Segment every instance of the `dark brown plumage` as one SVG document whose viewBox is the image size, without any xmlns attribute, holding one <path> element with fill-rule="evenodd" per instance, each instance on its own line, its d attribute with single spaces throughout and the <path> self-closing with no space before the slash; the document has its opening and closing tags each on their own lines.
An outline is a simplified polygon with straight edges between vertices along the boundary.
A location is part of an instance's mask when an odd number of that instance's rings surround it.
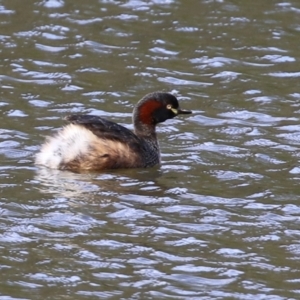
<svg viewBox="0 0 300 300">
<path fill-rule="evenodd" d="M 180 109 L 176 97 L 168 93 L 155 92 L 147 95 L 139 101 L 133 111 L 133 116 L 134 132 L 118 124 L 97 116 L 89 115 L 72 115 L 65 118 L 72 124 L 67 125 L 53 137 L 49 138 L 47 142 L 42 146 L 41 150 L 36 157 L 36 163 L 52 168 L 76 171 L 87 170 L 99 170 L 104 169 L 127 168 L 150 167 L 160 163 L 160 152 L 155 130 L 157 124 L 180 114 L 190 114 L 190 111 L 185 111 Z"/>
</svg>

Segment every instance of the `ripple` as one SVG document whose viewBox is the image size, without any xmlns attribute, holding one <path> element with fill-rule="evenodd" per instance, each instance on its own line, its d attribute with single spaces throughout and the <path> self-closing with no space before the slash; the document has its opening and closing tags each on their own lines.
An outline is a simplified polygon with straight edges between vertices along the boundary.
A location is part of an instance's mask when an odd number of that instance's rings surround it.
<svg viewBox="0 0 300 300">
<path fill-rule="evenodd" d="M 41 3 L 44 7 L 49 8 L 59 8 L 64 6 L 64 1 L 62 0 L 45 0 Z"/>
<path fill-rule="evenodd" d="M 47 39 L 50 40 L 62 40 L 66 39 L 66 37 L 51 33 L 42 33 L 42 36 Z"/>
<path fill-rule="evenodd" d="M 27 243 L 35 240 L 27 237 L 25 237 L 17 233 L 13 232 L 6 232 L 8 233 L 4 233 L 0 234 L 0 242 L 3 243 L 14 243 L 18 244 Z"/>
<path fill-rule="evenodd" d="M 267 74 L 267 75 L 275 77 L 286 78 L 296 78 L 300 77 L 300 72 L 271 72 Z"/>
<path fill-rule="evenodd" d="M 278 55 L 266 55 L 261 58 L 267 60 L 274 62 L 275 63 L 291 62 L 294 62 L 295 60 L 295 58 L 294 57 Z"/>
<path fill-rule="evenodd" d="M 58 82 L 52 79 L 23 79 L 12 77 L 0 75 L 0 79 L 1 78 L 5 81 L 9 81 L 23 83 L 30 84 L 47 85 L 51 85 L 58 84 Z"/>
<path fill-rule="evenodd" d="M 254 139 L 245 143 L 246 146 L 254 146 L 254 145 L 262 147 L 267 147 L 274 146 L 278 145 L 278 143 L 265 139 L 259 138 L 261 139 Z"/>
<path fill-rule="evenodd" d="M 52 46 L 36 43 L 35 45 L 37 49 L 47 52 L 54 53 L 61 52 L 67 49 L 66 47 L 60 46 Z"/>
<path fill-rule="evenodd" d="M 238 61 L 236 60 L 224 57 L 218 57 L 210 58 L 206 56 L 199 58 L 190 59 L 190 63 L 200 65 L 197 67 L 203 69 L 206 68 L 219 68 L 229 64 L 237 63 Z"/>
<path fill-rule="evenodd" d="M 176 28 L 176 31 L 181 32 L 194 32 L 199 31 L 199 28 L 195 27 L 180 27 Z"/>
<path fill-rule="evenodd" d="M 98 17 L 95 18 L 83 20 L 74 19 L 68 18 L 68 19 L 70 22 L 75 23 L 79 25 L 87 25 L 96 23 L 100 23 L 103 22 L 103 19 Z"/>
<path fill-rule="evenodd" d="M 230 171 L 225 171 L 221 170 L 219 171 L 215 171 L 214 173 L 219 179 L 224 180 L 229 180 L 240 179 L 244 177 L 245 177 L 256 179 L 260 179 L 264 177 L 263 176 L 259 174 L 251 173 L 246 173 Z"/>
<path fill-rule="evenodd" d="M 52 283 L 64 283 L 62 284 L 71 286 L 80 281 L 81 281 L 81 278 L 78 276 L 69 276 L 71 277 L 63 276 L 51 276 L 47 274 L 41 273 L 34 273 L 36 274 L 32 274 L 28 277 L 31 279 L 43 282 Z"/>
<path fill-rule="evenodd" d="M 37 100 L 37 99 L 35 100 L 30 100 L 29 103 L 36 107 L 46 107 L 52 104 L 52 102 L 41 100 Z"/>
<path fill-rule="evenodd" d="M 16 13 L 14 12 L 16 11 L 7 9 L 2 5 L 0 5 L 0 14 L 6 14 L 10 15 Z"/>
<path fill-rule="evenodd" d="M 241 75 L 240 73 L 229 71 L 223 71 L 211 77 L 214 78 L 221 78 L 225 80 L 227 81 L 225 82 L 227 82 L 237 79 L 237 77 Z"/>
<path fill-rule="evenodd" d="M 293 117 L 286 117 L 288 118 L 282 117 L 274 117 L 270 115 L 262 113 L 243 110 L 241 111 L 234 111 L 221 113 L 218 115 L 224 117 L 228 118 L 232 118 L 244 120 L 250 120 L 252 119 L 257 120 L 261 123 L 265 123 L 266 124 L 268 123 L 273 124 L 283 120 L 297 120 Z M 258 126 L 260 125 L 259 123 Z"/>
<path fill-rule="evenodd" d="M 236 256 L 245 258 L 248 256 L 244 254 L 246 253 L 238 249 L 226 248 L 222 248 L 220 249 L 216 252 L 217 254 L 222 255 L 226 257 L 236 257 Z"/>
<path fill-rule="evenodd" d="M 155 47 L 148 50 L 154 53 L 168 55 L 168 56 L 171 55 L 177 55 L 178 53 L 178 52 L 167 50 L 161 47 Z"/>
<path fill-rule="evenodd" d="M 7 115 L 10 117 L 27 117 L 28 115 L 24 112 L 20 110 L 11 110 L 7 112 Z"/>
<path fill-rule="evenodd" d="M 178 79 L 180 78 L 173 77 L 167 76 L 169 77 L 158 77 L 157 79 L 158 81 L 167 83 L 175 85 L 192 85 L 200 86 L 198 85 L 204 86 L 208 86 L 213 84 L 211 83 L 199 82 L 190 80 Z"/>
</svg>

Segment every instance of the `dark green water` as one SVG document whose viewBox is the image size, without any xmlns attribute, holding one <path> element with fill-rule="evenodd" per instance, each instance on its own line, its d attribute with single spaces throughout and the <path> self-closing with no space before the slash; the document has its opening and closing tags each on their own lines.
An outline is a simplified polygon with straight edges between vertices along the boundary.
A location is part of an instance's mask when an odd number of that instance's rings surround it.
<svg viewBox="0 0 300 300">
<path fill-rule="evenodd" d="M 300 166 L 299 162 L 300 68 L 300 4 L 296 1 L 188 1 L 157 0 L 147 1 L 90 1 L 69 0 L 27 1 L 3 0 L 0 4 L 1 35 L 0 70 L 1 90 L 0 107 L 0 299 L 267 299 L 300 299 L 300 253 Z M 93 113 L 130 126 L 133 106 L 144 94 L 158 90 L 176 93 L 185 108 L 193 110 L 194 114 L 165 122 L 158 129 L 162 153 L 162 166 L 145 170 L 117 170 L 91 174 L 76 174 L 34 167 L 33 156 L 46 136 L 64 125 L 63 116 L 72 113 Z"/>
</svg>

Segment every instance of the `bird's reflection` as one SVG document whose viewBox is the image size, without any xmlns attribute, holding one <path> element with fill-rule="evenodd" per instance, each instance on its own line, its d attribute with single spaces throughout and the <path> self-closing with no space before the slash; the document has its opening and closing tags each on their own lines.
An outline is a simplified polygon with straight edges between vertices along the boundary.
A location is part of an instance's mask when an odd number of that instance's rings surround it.
<svg viewBox="0 0 300 300">
<path fill-rule="evenodd" d="M 159 167 L 148 169 L 139 169 L 111 170 L 100 173 L 76 173 L 51 169 L 41 167 L 43 168 L 37 168 L 35 179 L 40 183 L 39 190 L 44 193 L 56 194 L 56 197 L 63 197 L 75 200 L 93 201 L 110 198 L 119 198 L 120 195 L 128 194 L 147 195 L 151 194 L 153 196 L 162 194 L 163 187 L 158 184 L 157 181 L 162 174 L 162 172 Z"/>
</svg>

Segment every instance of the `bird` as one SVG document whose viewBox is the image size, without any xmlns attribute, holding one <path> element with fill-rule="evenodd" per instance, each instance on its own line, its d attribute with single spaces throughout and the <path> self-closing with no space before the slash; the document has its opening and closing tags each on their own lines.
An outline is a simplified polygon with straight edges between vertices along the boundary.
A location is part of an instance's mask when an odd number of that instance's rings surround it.
<svg viewBox="0 0 300 300">
<path fill-rule="evenodd" d="M 156 132 L 156 125 L 181 114 L 191 114 L 192 111 L 181 109 L 177 99 L 173 94 L 164 92 L 154 92 L 146 95 L 138 102 L 134 108 L 132 117 L 133 121 L 134 130 L 132 131 L 121 125 L 98 116 L 92 115 L 71 115 L 64 118 L 70 123 L 61 129 L 52 137 L 48 137 L 35 157 L 35 163 L 52 169 L 67 170 L 75 172 L 90 171 L 98 171 L 106 169 L 133 168 L 143 168 L 152 167 L 160 163 L 160 150 Z"/>
</svg>

